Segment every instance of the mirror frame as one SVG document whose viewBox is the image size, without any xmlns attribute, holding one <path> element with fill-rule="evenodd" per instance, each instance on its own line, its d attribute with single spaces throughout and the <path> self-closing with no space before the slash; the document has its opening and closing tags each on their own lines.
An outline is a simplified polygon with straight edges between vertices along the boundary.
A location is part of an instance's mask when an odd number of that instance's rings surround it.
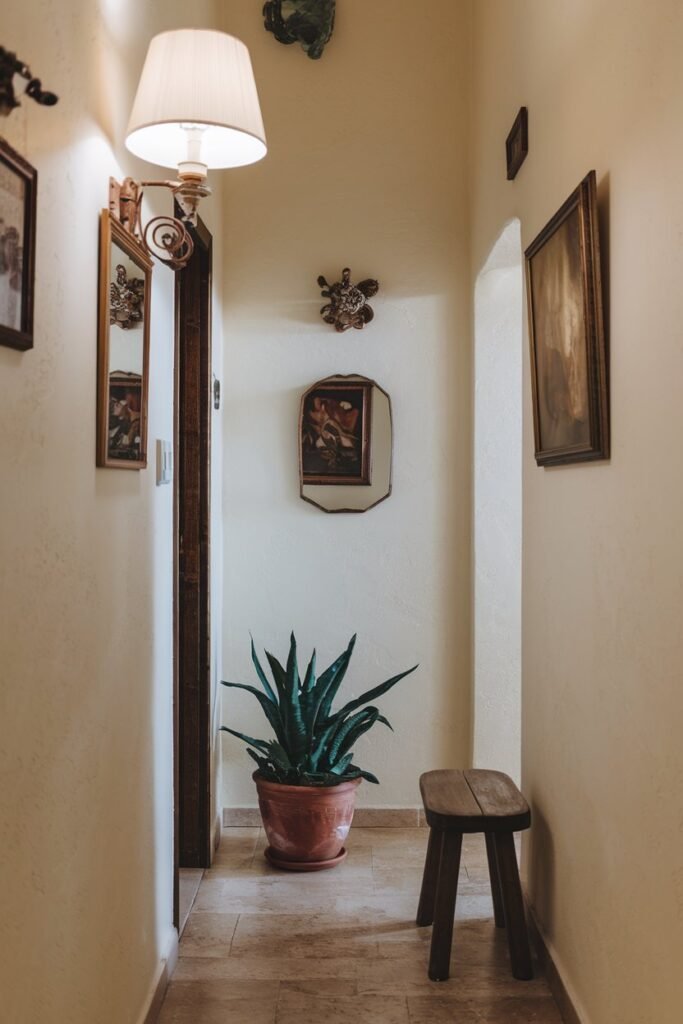
<svg viewBox="0 0 683 1024">
<path fill-rule="evenodd" d="M 298 438 L 297 442 L 299 465 L 300 499 L 329 514 L 346 513 L 364 513 L 375 507 L 391 496 L 393 484 L 393 455 L 394 443 L 393 414 L 391 398 L 387 391 L 374 380 L 358 373 L 338 374 L 329 376 L 317 381 L 306 389 L 300 400 L 300 409 L 298 421 Z M 303 468 L 302 436 L 303 420 L 306 400 L 309 394 L 324 385 L 336 384 L 341 385 L 357 382 L 366 384 L 371 392 L 374 387 L 384 395 L 387 401 L 391 439 L 389 450 L 390 461 L 388 485 L 387 492 L 365 508 L 328 508 L 304 493 L 304 487 L 313 487 L 317 485 L 313 482 L 304 479 Z M 368 454 L 369 460 L 372 461 L 372 449 Z M 375 405 L 374 398 L 371 404 Z M 372 445 L 372 436 L 369 443 Z"/>
<path fill-rule="evenodd" d="M 146 469 L 148 462 L 147 439 L 148 413 L 151 284 L 153 264 L 151 258 L 136 239 L 115 219 L 107 209 L 102 209 L 100 219 L 99 281 L 98 336 L 97 427 L 96 462 L 97 467 L 135 470 Z M 108 445 L 109 407 L 110 295 L 111 267 L 111 248 L 115 243 L 139 269 L 145 281 L 145 288 L 143 312 L 143 363 L 140 420 L 141 458 L 134 460 L 114 459 L 110 457 Z"/>
</svg>

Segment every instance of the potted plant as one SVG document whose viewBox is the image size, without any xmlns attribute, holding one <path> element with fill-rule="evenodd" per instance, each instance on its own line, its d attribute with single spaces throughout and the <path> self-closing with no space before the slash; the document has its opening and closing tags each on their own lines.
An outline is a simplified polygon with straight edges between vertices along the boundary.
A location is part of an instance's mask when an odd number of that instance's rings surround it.
<svg viewBox="0 0 683 1024">
<path fill-rule="evenodd" d="M 378 721 L 391 728 L 390 723 L 370 701 L 381 696 L 418 667 L 404 671 L 369 690 L 334 712 L 332 705 L 347 670 L 356 640 L 355 634 L 343 653 L 320 675 L 316 676 L 316 654 L 314 650 L 303 678 L 299 675 L 296 640 L 292 632 L 286 668 L 272 654 L 266 652 L 273 679 L 273 685 L 268 679 L 258 659 L 252 638 L 251 656 L 263 692 L 250 685 L 223 681 L 223 685 L 248 691 L 257 699 L 274 733 L 274 738 L 266 740 L 253 738 L 226 726 L 221 729 L 243 740 L 259 768 L 254 773 L 262 818 L 269 844 L 265 853 L 271 864 L 288 870 L 307 871 L 333 867 L 346 857 L 344 843 L 350 828 L 354 809 L 356 790 L 362 779 L 378 784 L 375 775 L 354 764 L 353 745 Z"/>
</svg>

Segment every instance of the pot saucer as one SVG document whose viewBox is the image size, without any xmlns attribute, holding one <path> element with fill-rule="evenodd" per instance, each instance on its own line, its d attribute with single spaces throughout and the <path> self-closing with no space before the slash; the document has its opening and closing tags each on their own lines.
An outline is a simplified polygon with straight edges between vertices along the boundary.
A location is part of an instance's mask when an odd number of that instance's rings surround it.
<svg viewBox="0 0 683 1024">
<path fill-rule="evenodd" d="M 347 851 L 344 847 L 335 858 L 318 861 L 294 861 L 282 859 L 269 845 L 264 851 L 264 855 L 271 865 L 284 870 L 300 872 L 307 872 L 323 870 L 334 867 L 347 858 Z"/>
</svg>

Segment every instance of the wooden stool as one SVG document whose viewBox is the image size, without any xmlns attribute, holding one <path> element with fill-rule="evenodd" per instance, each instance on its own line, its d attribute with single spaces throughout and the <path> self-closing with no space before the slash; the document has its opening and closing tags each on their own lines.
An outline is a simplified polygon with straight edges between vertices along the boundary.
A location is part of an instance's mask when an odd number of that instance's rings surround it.
<svg viewBox="0 0 683 1024">
<path fill-rule="evenodd" d="M 485 838 L 496 927 L 506 927 L 513 977 L 522 980 L 532 979 L 533 973 L 513 833 L 530 828 L 531 816 L 528 804 L 511 779 L 505 774 L 495 771 L 473 769 L 469 770 L 438 770 L 425 773 L 420 777 L 420 788 L 430 833 L 417 917 L 418 926 L 433 925 L 428 977 L 437 982 L 448 978 L 463 833 L 484 833 Z"/>
</svg>

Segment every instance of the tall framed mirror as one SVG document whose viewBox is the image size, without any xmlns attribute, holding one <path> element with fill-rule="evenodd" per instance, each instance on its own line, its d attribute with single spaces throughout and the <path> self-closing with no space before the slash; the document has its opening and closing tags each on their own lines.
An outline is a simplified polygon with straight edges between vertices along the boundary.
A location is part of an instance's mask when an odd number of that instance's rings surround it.
<svg viewBox="0 0 683 1024">
<path fill-rule="evenodd" d="M 147 466 L 147 435 L 150 297 L 152 268 L 151 259 L 134 237 L 115 220 L 107 210 L 102 210 L 100 222 L 98 367 L 97 424 L 97 466 L 127 469 L 141 469 Z"/>
<path fill-rule="evenodd" d="M 390 496 L 392 488 L 392 416 L 391 401 L 387 392 L 373 380 L 358 374 L 332 376 L 316 382 L 302 395 L 299 422 L 300 497 L 325 512 L 366 512 Z"/>
</svg>

